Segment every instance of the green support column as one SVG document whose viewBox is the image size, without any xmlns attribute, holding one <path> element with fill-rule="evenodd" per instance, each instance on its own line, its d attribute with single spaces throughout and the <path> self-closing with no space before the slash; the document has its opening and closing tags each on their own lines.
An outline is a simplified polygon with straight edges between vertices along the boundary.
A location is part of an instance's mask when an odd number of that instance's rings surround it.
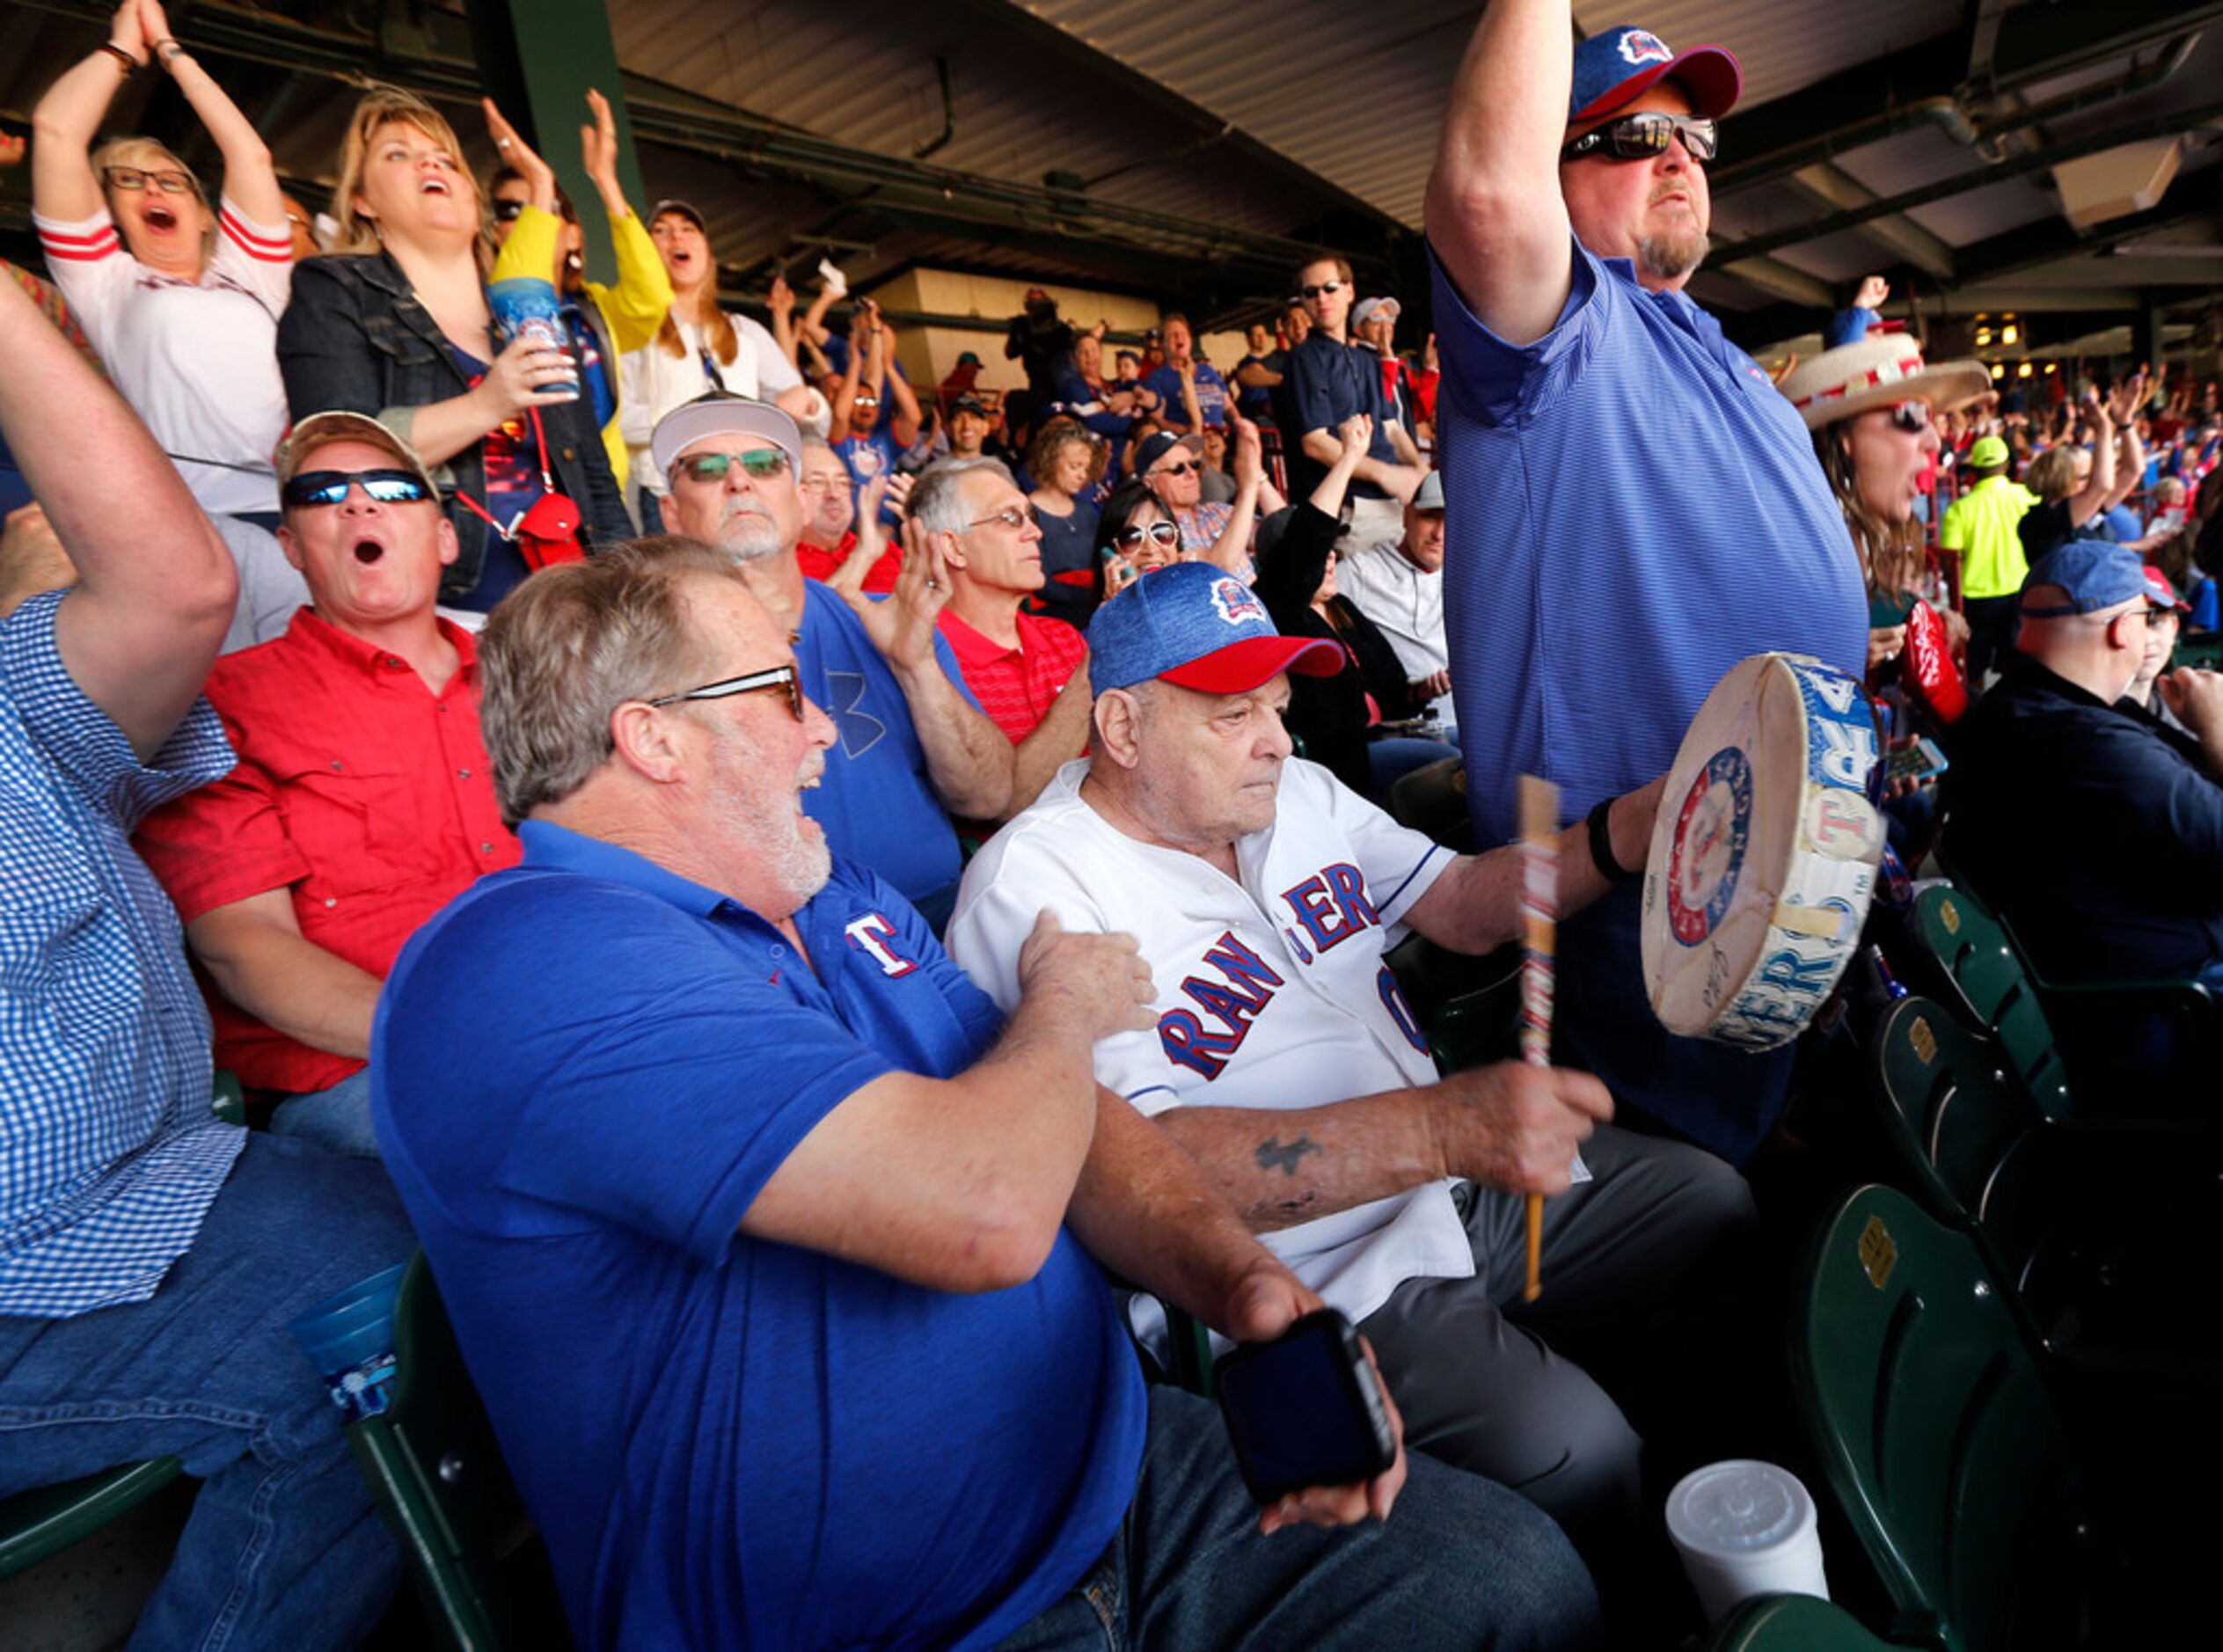
<svg viewBox="0 0 2223 1652">
<path fill-rule="evenodd" d="M 616 274 L 607 220 L 599 195 L 582 171 L 579 128 L 592 118 L 584 94 L 592 87 L 609 99 L 618 126 L 620 181 L 636 213 L 647 213 L 653 205 L 644 195 L 608 13 L 603 0 L 465 0 L 476 59 L 487 94 L 556 171 L 584 226 L 589 275 L 601 281 L 613 281 Z"/>
</svg>

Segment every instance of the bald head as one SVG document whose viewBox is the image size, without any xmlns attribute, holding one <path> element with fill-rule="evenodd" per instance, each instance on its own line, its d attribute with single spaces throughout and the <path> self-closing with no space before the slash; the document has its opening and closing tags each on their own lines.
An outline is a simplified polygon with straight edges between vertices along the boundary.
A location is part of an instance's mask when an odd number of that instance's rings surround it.
<svg viewBox="0 0 2223 1652">
<path fill-rule="evenodd" d="M 2058 585 L 2031 584 L 2022 594 L 2022 625 L 2015 647 L 2047 669 L 2110 704 L 2120 698 L 2139 674 L 2145 658 L 2153 608 L 2143 596 L 2088 613 L 2051 611 L 2069 606 L 2069 593 Z"/>
</svg>

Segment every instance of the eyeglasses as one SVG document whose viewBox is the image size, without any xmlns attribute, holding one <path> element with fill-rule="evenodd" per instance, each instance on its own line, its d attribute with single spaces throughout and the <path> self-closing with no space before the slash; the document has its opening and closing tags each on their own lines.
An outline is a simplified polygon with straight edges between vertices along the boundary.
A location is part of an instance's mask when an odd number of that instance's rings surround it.
<svg viewBox="0 0 2223 1652">
<path fill-rule="evenodd" d="M 879 398 L 869 396 L 859 395 L 852 398 L 852 406 L 876 408 L 880 404 Z"/>
<path fill-rule="evenodd" d="M 1346 283 L 1336 278 L 1317 285 L 1306 285 L 1300 288 L 1300 296 L 1306 300 L 1315 300 L 1322 296 L 1332 295 L 1343 290 Z"/>
<path fill-rule="evenodd" d="M 1561 160 L 1571 160 L 1603 150 L 1613 158 L 1626 160 L 1649 160 L 1666 152 L 1678 135 L 1693 161 L 1709 162 L 1718 150 L 1718 125 L 1712 118 L 1679 115 L 1656 111 L 1627 115 L 1609 122 L 1569 143 L 1561 150 Z"/>
<path fill-rule="evenodd" d="M 1009 508 L 970 523 L 969 526 L 976 527 L 994 523 L 1013 531 L 1022 530 L 1027 525 L 1040 525 L 1040 513 L 1030 503 L 1022 507 Z"/>
<path fill-rule="evenodd" d="M 1179 477 L 1200 471 L 1201 467 L 1192 460 L 1186 460 L 1154 468 L 1147 474 L 1152 477 Z"/>
<path fill-rule="evenodd" d="M 422 479 L 408 471 L 381 469 L 362 471 L 321 471 L 299 472 L 283 486 L 281 502 L 289 508 L 335 506 L 345 501 L 351 486 L 360 482 L 367 497 L 382 504 L 421 503 L 433 496 Z"/>
<path fill-rule="evenodd" d="M 790 711 L 799 722 L 805 720 L 804 702 L 796 667 L 792 664 L 785 664 L 647 700 L 648 705 L 661 707 L 688 701 L 717 699 L 771 688 L 783 688 Z"/>
<path fill-rule="evenodd" d="M 138 191 L 152 186 L 166 194 L 181 195 L 194 193 L 194 181 L 188 174 L 176 170 L 151 171 L 123 165 L 113 165 L 106 169 L 106 181 L 121 191 Z"/>
<path fill-rule="evenodd" d="M 491 215 L 496 222 L 513 222 L 518 218 L 528 202 L 521 199 L 496 198 L 491 202 Z"/>
<path fill-rule="evenodd" d="M 738 454 L 719 452 L 689 455 L 676 462 L 675 469 L 697 484 L 727 479 L 732 467 L 736 464 L 752 479 L 765 480 L 786 475 L 791 468 L 786 453 L 772 448 Z"/>
<path fill-rule="evenodd" d="M 1895 428 L 1905 434 L 1918 435 L 1932 428 L 1932 410 L 1927 403 L 1920 400 L 1906 400 L 1894 404 L 1890 410 L 1891 421 Z"/>
<path fill-rule="evenodd" d="M 1146 539 L 1162 547 L 1176 545 L 1179 539 L 1179 530 L 1176 524 L 1162 521 L 1143 525 L 1130 526 L 1115 536 L 1114 544 L 1125 547 L 1138 546 Z"/>
</svg>

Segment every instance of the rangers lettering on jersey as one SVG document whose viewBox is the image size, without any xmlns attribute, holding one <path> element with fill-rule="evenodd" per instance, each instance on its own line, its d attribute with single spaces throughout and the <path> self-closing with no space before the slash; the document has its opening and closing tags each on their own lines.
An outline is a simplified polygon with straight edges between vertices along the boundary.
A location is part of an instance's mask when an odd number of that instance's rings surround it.
<svg viewBox="0 0 2223 1652">
<path fill-rule="evenodd" d="M 1253 950 L 1225 931 L 1205 954 L 1201 962 L 1225 976 L 1225 983 L 1192 975 L 1184 979 L 1180 990 L 1225 1030 L 1210 1030 L 1197 1012 L 1180 1008 L 1166 1011 L 1158 1021 L 1161 1045 L 1169 1058 L 1202 1075 L 1208 1082 L 1218 1078 L 1285 979 Z"/>
</svg>

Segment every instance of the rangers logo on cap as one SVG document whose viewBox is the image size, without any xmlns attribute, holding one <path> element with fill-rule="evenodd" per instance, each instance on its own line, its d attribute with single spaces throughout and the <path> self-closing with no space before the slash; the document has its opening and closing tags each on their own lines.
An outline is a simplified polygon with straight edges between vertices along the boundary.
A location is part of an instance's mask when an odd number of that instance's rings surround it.
<svg viewBox="0 0 2223 1652">
<path fill-rule="evenodd" d="M 1656 35 L 1642 29 L 1630 29 L 1624 32 L 1618 44 L 1620 54 L 1630 65 L 1638 66 L 1653 62 L 1664 62 L 1672 61 L 1673 53 Z"/>
<path fill-rule="evenodd" d="M 1231 576 L 1216 581 L 1212 588 L 1212 603 L 1220 618 L 1232 627 L 1247 623 L 1270 623 L 1267 610 L 1251 589 Z"/>
</svg>

